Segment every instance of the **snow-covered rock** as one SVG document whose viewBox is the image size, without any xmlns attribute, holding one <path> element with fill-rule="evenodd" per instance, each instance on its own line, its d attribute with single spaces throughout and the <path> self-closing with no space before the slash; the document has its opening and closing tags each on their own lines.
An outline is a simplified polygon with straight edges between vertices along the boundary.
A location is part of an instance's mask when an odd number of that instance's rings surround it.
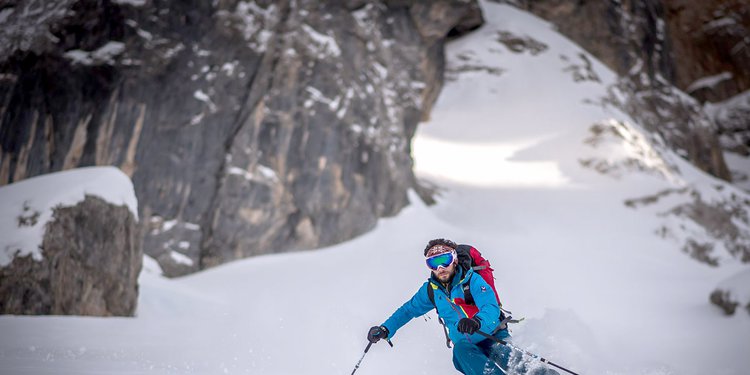
<svg viewBox="0 0 750 375">
<path fill-rule="evenodd" d="M 15 314 L 132 315 L 135 311 L 137 296 L 137 276 L 140 271 L 142 254 L 138 238 L 137 203 L 132 184 L 127 176 L 114 167 L 93 167 L 48 174 L 0 187 L 0 206 L 3 210 L 0 220 L 0 313 Z"/>
<path fill-rule="evenodd" d="M 728 151 L 746 157 L 750 157 L 750 90 L 748 90 L 721 102 L 704 104 L 706 111 L 716 123 L 719 129 L 720 139 L 723 148 Z M 743 172 L 748 173 L 750 169 L 748 169 Z"/>
<path fill-rule="evenodd" d="M 710 297 L 711 302 L 718 306 L 728 315 L 732 315 L 739 308 L 750 314 L 750 269 L 745 269 L 719 283 Z"/>
</svg>

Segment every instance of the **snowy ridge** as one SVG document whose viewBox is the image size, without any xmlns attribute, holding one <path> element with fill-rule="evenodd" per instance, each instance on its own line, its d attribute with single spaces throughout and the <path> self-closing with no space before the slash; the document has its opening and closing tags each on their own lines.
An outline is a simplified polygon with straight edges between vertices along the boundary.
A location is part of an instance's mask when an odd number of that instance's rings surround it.
<svg viewBox="0 0 750 375">
<path fill-rule="evenodd" d="M 93 195 L 116 205 L 126 205 L 137 220 L 138 208 L 133 186 L 129 178 L 116 167 L 90 167 L 43 175 L 0 187 L 0 207 L 3 207 L 3 213 L 0 217 L 0 267 L 9 265 L 15 256 L 31 256 L 36 260 L 40 260 L 43 254 L 40 248 L 46 224 L 52 219 L 53 209 L 58 206 L 72 206 L 84 200 L 87 195 Z"/>
<path fill-rule="evenodd" d="M 603 144 L 610 145 L 598 157 L 580 158 L 581 165 L 618 180 L 631 175 L 637 177 L 646 174 L 668 183 L 652 193 L 626 199 L 624 203 L 631 208 L 644 211 L 659 218 L 660 224 L 654 231 L 658 236 L 669 240 L 697 260 L 713 265 L 750 261 L 750 199 L 750 195 L 731 184 L 703 173 L 668 149 L 659 136 L 647 136 L 631 124 L 612 120 L 591 127 L 592 136 L 584 142 L 594 148 L 599 148 Z"/>
</svg>

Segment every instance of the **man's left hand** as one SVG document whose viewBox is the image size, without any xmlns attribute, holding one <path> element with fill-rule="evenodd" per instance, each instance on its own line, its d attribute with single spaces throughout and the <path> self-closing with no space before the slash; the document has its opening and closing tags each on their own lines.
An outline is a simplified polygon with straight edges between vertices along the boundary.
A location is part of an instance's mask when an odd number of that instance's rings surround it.
<svg viewBox="0 0 750 375">
<path fill-rule="evenodd" d="M 481 326 L 480 321 L 474 318 L 462 318 L 458 323 L 457 328 L 459 332 L 468 334 L 472 334 L 479 330 Z"/>
</svg>

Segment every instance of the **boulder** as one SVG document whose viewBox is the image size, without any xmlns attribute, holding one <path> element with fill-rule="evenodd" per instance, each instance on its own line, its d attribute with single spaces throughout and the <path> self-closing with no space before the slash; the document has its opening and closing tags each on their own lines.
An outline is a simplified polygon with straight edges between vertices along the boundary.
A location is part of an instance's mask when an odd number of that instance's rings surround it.
<svg viewBox="0 0 750 375">
<path fill-rule="evenodd" d="M 136 219 L 127 206 L 118 206 L 92 195 L 87 195 L 83 201 L 73 206 L 60 206 L 53 209 L 53 220 L 47 223 L 41 247 L 42 257 L 38 260 L 31 255 L 15 257 L 9 265 L 0 268 L 0 313 L 24 315 L 82 315 L 105 316 L 133 316 L 137 305 L 138 289 L 137 281 L 143 256 L 138 240 L 138 228 Z"/>
<path fill-rule="evenodd" d="M 746 313 L 750 314 L 750 269 L 745 269 L 727 278 L 720 282 L 710 296 L 710 301 L 721 309 L 728 316 L 734 315 L 738 308 Z"/>
</svg>

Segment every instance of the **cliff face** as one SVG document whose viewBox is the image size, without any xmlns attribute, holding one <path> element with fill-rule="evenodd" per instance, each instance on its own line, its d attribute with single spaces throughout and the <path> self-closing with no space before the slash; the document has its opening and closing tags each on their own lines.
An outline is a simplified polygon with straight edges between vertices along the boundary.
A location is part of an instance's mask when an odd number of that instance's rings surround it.
<svg viewBox="0 0 750 375">
<path fill-rule="evenodd" d="M 697 1 L 677 0 L 641 0 L 586 2 L 551 0 L 532 1 L 519 0 L 511 2 L 555 24 L 561 32 L 594 54 L 606 64 L 622 75 L 627 74 L 639 60 L 646 63 L 645 69 L 652 75 L 658 73 L 678 88 L 702 101 L 716 102 L 724 100 L 750 89 L 750 72 L 746 67 L 750 65 L 750 41 L 746 40 L 750 32 L 750 3 L 746 0 Z"/>
<path fill-rule="evenodd" d="M 138 294 L 137 280 L 141 269 L 142 251 L 138 245 L 137 222 L 127 207 L 114 205 L 94 196 L 87 196 L 85 200 L 74 206 L 54 208 L 53 220 L 47 224 L 42 244 L 43 258 L 34 260 L 32 256 L 15 257 L 10 264 L 0 269 L 0 314 L 126 316 L 132 316 L 135 312 Z"/>
<path fill-rule="evenodd" d="M 700 168 L 726 181 L 731 178 L 722 155 L 722 149 L 717 134 L 729 134 L 742 142 L 750 131 L 750 119 L 743 120 L 744 125 L 724 123 L 706 115 L 699 103 L 724 100 L 750 89 L 750 38 L 750 4 L 745 0 L 730 0 L 697 2 L 680 0 L 591 1 L 587 2 L 555 0 L 528 1 L 524 0 L 506 0 L 551 22 L 564 34 L 592 53 L 623 77 L 621 88 L 630 95 L 620 106 L 652 131 L 661 135 L 671 147 Z M 673 86 L 689 94 L 693 97 L 687 98 L 672 88 Z"/>
<path fill-rule="evenodd" d="M 407 203 L 406 190 L 417 187 L 411 168 L 410 141 L 419 120 L 426 117 L 442 86 L 444 39 L 478 27 L 483 19 L 474 1 L 436 1 L 428 3 L 396 1 L 162 1 L 158 0 L 66 1 L 17 0 L 0 8 L 0 24 L 5 32 L 0 37 L 0 185 L 31 176 L 86 165 L 116 165 L 133 178 L 144 227 L 144 252 L 158 259 L 168 275 L 179 275 L 251 255 L 328 245 L 349 239 L 372 228 L 378 218 L 395 214 Z"/>
<path fill-rule="evenodd" d="M 750 89 L 750 49 L 750 2 L 746 0 L 703 1 L 695 2 L 684 0 L 664 0 L 666 27 L 673 57 L 675 62 L 672 80 L 676 86 L 703 102 L 715 102 L 722 101 Z"/>
</svg>

